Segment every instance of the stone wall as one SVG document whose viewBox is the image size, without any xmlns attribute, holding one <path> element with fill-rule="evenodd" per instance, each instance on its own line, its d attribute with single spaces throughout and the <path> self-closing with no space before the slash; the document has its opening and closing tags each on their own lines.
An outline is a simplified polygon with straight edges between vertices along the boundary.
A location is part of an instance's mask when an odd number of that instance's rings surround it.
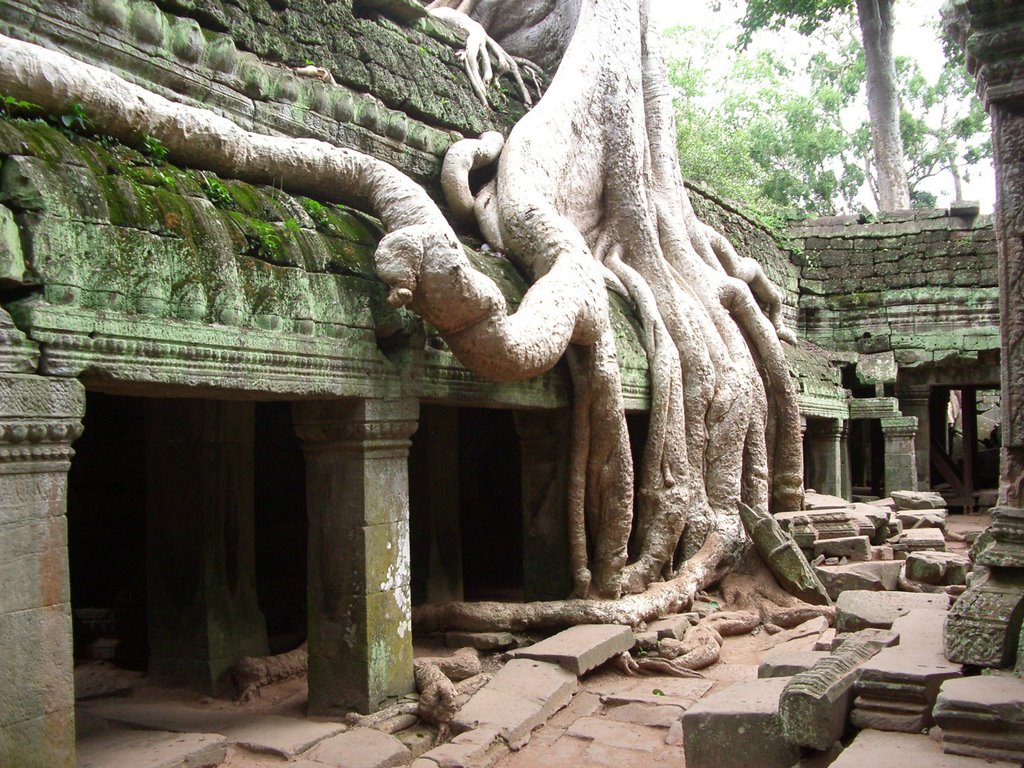
<svg viewBox="0 0 1024 768">
<path fill-rule="evenodd" d="M 995 232 L 990 216 L 960 215 L 939 210 L 887 213 L 870 222 L 857 217 L 833 217 L 792 225 L 788 231 L 801 252 L 797 259 L 802 267 L 800 286 L 799 329 L 808 339 L 824 347 L 867 354 L 892 352 L 900 369 L 931 365 L 970 365 L 999 348 L 998 293 Z"/>
<path fill-rule="evenodd" d="M 474 96 L 458 54 L 462 45 L 448 30 L 434 23 L 414 0 L 339 0 L 291 0 L 287 2 L 212 0 L 200 3 L 169 0 L 8 0 L 0 8 L 0 33 L 64 51 L 83 61 L 99 65 L 156 92 L 223 114 L 248 130 L 292 136 L 312 137 L 368 153 L 391 163 L 435 192 L 442 157 L 453 140 L 492 128 L 506 132 L 526 110 L 509 79 L 492 88 L 495 109 L 484 107 Z M 334 82 L 296 76 L 292 68 L 311 64 L 329 70 Z"/>
</svg>

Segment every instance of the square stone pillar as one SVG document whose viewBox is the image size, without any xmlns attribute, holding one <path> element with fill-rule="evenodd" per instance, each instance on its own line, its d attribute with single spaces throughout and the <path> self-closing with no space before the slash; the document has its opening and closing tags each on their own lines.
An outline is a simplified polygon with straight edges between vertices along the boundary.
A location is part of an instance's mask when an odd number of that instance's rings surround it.
<svg viewBox="0 0 1024 768">
<path fill-rule="evenodd" d="M 368 714 L 413 690 L 409 535 L 408 468 L 409 439 L 417 427 L 418 404 L 417 400 L 357 400 L 296 402 L 292 417 L 306 457 L 309 530 L 308 582 L 309 714 L 330 716 L 353 710 Z"/>
<path fill-rule="evenodd" d="M 888 495 L 895 490 L 912 490 L 917 488 L 915 437 L 917 429 L 917 418 L 912 416 L 906 417 L 885 418 L 880 419 L 884 442 L 884 493 Z"/>
<path fill-rule="evenodd" d="M 918 490 L 929 490 L 931 486 L 930 479 L 931 475 L 930 460 L 931 425 L 930 402 L 931 387 L 929 385 L 915 386 L 901 385 L 897 393 L 901 412 L 906 416 L 914 416 L 917 420 L 917 429 L 915 437 L 915 461 Z"/>
<path fill-rule="evenodd" d="M 806 442 L 810 455 L 804 458 L 809 466 L 808 485 L 820 493 L 842 497 L 843 493 L 843 468 L 842 444 L 845 434 L 843 421 L 836 419 L 810 419 L 807 423 Z"/>
<path fill-rule="evenodd" d="M 522 462 L 523 542 L 524 553 L 523 572 L 524 601 L 563 599 L 571 593 L 573 585 L 570 571 L 567 514 L 570 426 L 570 416 L 567 410 L 549 411 L 515 412 L 514 423 L 520 439 Z"/>
<path fill-rule="evenodd" d="M 17 374 L 0 374 L 0 593 L 0 765 L 27 768 L 72 768 L 75 762 L 73 653 L 66 521 L 67 475 L 73 453 L 71 443 L 81 435 L 85 402 L 84 389 L 78 381 Z"/>
<path fill-rule="evenodd" d="M 254 502 L 253 497 L 254 403 L 181 399 L 146 401 L 146 471 L 148 619 L 150 653 L 149 676 L 159 684 L 192 689 L 215 695 L 230 695 L 235 691 L 229 669 L 243 656 L 259 656 L 268 654 L 265 620 L 258 606 L 255 582 Z"/>
</svg>

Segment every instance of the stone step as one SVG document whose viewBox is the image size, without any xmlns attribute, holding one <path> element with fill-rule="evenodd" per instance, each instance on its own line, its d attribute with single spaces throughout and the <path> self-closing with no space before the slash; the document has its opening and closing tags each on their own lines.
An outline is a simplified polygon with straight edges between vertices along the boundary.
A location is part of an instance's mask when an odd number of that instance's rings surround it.
<svg viewBox="0 0 1024 768">
<path fill-rule="evenodd" d="M 940 744 L 926 735 L 902 733 L 892 733 L 869 729 L 861 731 L 850 745 L 831 764 L 830 768 L 885 768 L 896 765 L 912 768 L 1012 768 L 1017 764 L 1004 762 L 993 763 L 961 756 L 945 754 Z"/>
<path fill-rule="evenodd" d="M 569 703 L 578 686 L 577 676 L 555 664 L 527 659 L 512 659 L 459 710 L 452 724 L 454 731 L 463 732 L 478 728 L 490 729 L 501 736 L 515 750 L 527 742 L 533 729 L 543 724 L 557 711 Z M 631 646 L 632 633 L 627 630 Z"/>
<path fill-rule="evenodd" d="M 936 658 L 934 649 L 924 646 L 916 648 L 902 645 L 884 650 L 862 665 L 856 685 L 857 695 L 851 720 L 856 727 L 915 733 L 933 724 L 932 712 L 940 687 L 945 681 L 962 675 L 960 666 Z"/>
<path fill-rule="evenodd" d="M 632 649 L 635 639 L 632 631 L 628 626 L 612 625 L 580 625 L 572 627 L 531 646 L 510 652 L 510 656 L 519 659 L 530 659 L 557 664 L 579 677 L 621 653 Z"/>
<path fill-rule="evenodd" d="M 1024 679 L 1008 675 L 982 675 L 974 677 L 945 681 L 941 687 L 934 710 L 935 721 L 942 728 L 943 748 L 948 753 L 1024 764 Z"/>
<path fill-rule="evenodd" d="M 785 740 L 779 709 L 780 696 L 791 678 L 782 677 L 762 679 L 734 684 L 701 700 L 683 714 L 682 721 L 685 761 L 686 768 L 747 768 L 753 764 L 763 768 L 789 768 L 800 759 L 800 748 Z"/>
</svg>

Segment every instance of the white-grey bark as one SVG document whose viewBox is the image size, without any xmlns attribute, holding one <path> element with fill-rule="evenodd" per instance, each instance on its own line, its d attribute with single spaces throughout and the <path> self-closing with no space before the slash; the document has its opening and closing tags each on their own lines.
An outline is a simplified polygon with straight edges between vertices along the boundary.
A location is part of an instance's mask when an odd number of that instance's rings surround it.
<svg viewBox="0 0 1024 768">
<path fill-rule="evenodd" d="M 894 0 L 857 0 L 857 10 L 865 54 L 868 106 L 872 137 L 872 145 L 877 173 L 877 200 L 881 211 L 889 211 L 910 208 L 909 187 L 906 172 L 905 157 L 899 121 L 900 109 L 892 41 L 894 25 L 893 10 Z"/>
</svg>

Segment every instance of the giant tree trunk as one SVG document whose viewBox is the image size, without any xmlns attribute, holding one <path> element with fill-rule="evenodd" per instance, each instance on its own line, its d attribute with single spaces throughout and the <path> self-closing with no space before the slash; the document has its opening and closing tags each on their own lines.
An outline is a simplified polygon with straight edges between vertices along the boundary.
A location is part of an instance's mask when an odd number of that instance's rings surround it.
<svg viewBox="0 0 1024 768">
<path fill-rule="evenodd" d="M 894 57 L 892 47 L 894 0 L 856 0 L 866 62 L 868 107 L 877 176 L 877 201 L 881 212 L 910 208 L 909 186 L 906 175 L 904 151 L 899 121 L 900 110 Z"/>
<path fill-rule="evenodd" d="M 697 220 L 678 172 L 671 98 L 654 28 L 649 25 L 646 0 L 579 0 L 579 14 L 549 16 L 553 0 L 470 0 L 479 10 L 501 6 L 541 25 L 544 35 L 520 34 L 530 57 L 529 41 L 568 41 L 547 93 L 504 142 L 494 134 L 455 145 L 443 181 L 462 213 L 475 213 L 489 242 L 509 254 L 534 280 L 516 312 L 509 314 L 498 286 L 473 268 L 447 223 L 423 191 L 387 164 L 321 142 L 254 135 L 211 113 L 169 102 L 116 76 L 26 43 L 0 38 L 0 90 L 61 115 L 77 102 L 88 112 L 97 130 L 132 142 L 147 134 L 161 140 L 175 161 L 253 181 L 283 183 L 284 188 L 324 199 L 355 202 L 378 214 L 388 231 L 376 253 L 377 274 L 390 286 L 389 302 L 409 305 L 436 327 L 462 364 L 488 378 L 506 380 L 536 376 L 568 354 L 575 392 L 568 515 L 576 599 L 516 606 L 452 606 L 422 617 L 426 622 L 460 625 L 554 626 L 596 620 L 632 623 L 690 603 L 695 593 L 728 573 L 748 549 L 738 510 L 740 501 L 758 510 L 800 508 L 803 499 L 798 408 L 779 338 L 792 338 L 781 322 L 781 296 L 754 260 L 739 257 L 725 238 Z M 634 517 L 634 479 L 605 280 L 627 295 L 642 322 L 651 375 L 651 415 Z M 473 200 L 468 172 L 500 154 L 496 175 Z"/>
</svg>

